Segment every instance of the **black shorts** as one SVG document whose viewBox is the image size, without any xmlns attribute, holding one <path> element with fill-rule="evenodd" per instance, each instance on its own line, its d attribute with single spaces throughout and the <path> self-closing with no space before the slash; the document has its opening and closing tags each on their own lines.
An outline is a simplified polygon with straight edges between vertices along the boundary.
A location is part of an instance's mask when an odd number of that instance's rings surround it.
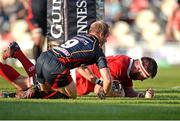
<svg viewBox="0 0 180 121">
<path fill-rule="evenodd" d="M 59 61 L 57 57 L 50 51 L 46 51 L 41 54 L 37 60 L 36 65 L 37 79 L 39 83 L 44 84 L 46 80 L 51 86 L 53 86 L 55 88 L 62 87 L 66 86 L 72 82 L 72 78 L 71 78 L 69 69 L 66 68 L 64 63 Z"/>
</svg>

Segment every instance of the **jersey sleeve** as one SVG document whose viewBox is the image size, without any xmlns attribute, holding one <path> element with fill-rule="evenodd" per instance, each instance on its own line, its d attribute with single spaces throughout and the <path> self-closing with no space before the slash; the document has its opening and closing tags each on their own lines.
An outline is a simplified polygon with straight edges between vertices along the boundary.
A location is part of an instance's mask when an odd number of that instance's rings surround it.
<svg viewBox="0 0 180 121">
<path fill-rule="evenodd" d="M 96 57 L 97 60 L 96 65 L 97 65 L 99 69 L 104 68 L 108 67 L 107 66 L 107 62 L 104 54 L 101 48 L 99 48 L 101 47 L 97 48 Z"/>
</svg>

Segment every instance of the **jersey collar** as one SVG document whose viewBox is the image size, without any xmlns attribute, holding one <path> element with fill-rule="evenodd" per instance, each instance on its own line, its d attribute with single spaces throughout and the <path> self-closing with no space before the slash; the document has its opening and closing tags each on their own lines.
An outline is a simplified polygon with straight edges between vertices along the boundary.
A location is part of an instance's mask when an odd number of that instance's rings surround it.
<svg viewBox="0 0 180 121">
<path fill-rule="evenodd" d="M 133 59 L 130 59 L 130 62 L 128 67 L 127 74 L 128 78 L 130 78 L 130 71 L 133 63 Z"/>
</svg>

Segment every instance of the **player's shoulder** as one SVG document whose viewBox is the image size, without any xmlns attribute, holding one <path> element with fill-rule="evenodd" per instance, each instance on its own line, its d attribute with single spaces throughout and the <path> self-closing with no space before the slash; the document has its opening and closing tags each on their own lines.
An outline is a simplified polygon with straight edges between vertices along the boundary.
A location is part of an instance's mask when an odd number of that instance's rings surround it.
<svg viewBox="0 0 180 121">
<path fill-rule="evenodd" d="M 118 59 L 123 60 L 132 59 L 128 56 L 124 55 L 111 55 L 113 56 L 108 56 L 107 59 L 111 59 L 118 60 Z"/>
<path fill-rule="evenodd" d="M 89 42 L 93 42 L 97 39 L 96 38 L 87 34 L 88 35 L 78 35 L 72 38 L 82 41 L 81 40 L 91 41 Z"/>
</svg>

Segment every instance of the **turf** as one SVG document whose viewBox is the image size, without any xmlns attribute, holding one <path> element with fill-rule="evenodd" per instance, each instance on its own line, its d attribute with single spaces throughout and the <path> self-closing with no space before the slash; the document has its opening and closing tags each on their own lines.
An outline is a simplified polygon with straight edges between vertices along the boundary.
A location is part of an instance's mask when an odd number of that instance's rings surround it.
<svg viewBox="0 0 180 121">
<path fill-rule="evenodd" d="M 149 87 L 153 87 L 155 90 L 155 97 L 152 99 L 125 98 L 111 98 L 109 97 L 104 100 L 97 99 L 93 93 L 89 95 L 83 97 L 79 97 L 75 100 L 71 99 L 66 100 L 64 99 L 20 99 L 5 98 L 0 99 L 0 119 L 4 120 L 5 119 L 32 119 L 30 120 L 39 119 L 47 119 L 51 120 L 56 119 L 67 119 L 72 120 L 70 119 L 77 120 L 82 119 L 87 120 L 91 120 L 95 119 L 102 120 L 106 119 L 111 120 L 121 119 L 126 120 L 159 120 L 159 119 L 164 120 L 179 120 L 180 118 L 180 76 L 179 71 L 180 67 L 173 67 L 171 68 L 160 68 L 158 74 L 156 78 L 152 80 L 147 80 L 143 82 L 137 81 L 134 82 L 134 86 L 136 90 L 143 91 Z M 4 80 L 0 79 L 0 90 L 8 90 L 13 91 L 14 89 L 10 86 Z M 21 69 L 17 69 L 24 74 L 26 73 Z"/>
</svg>

